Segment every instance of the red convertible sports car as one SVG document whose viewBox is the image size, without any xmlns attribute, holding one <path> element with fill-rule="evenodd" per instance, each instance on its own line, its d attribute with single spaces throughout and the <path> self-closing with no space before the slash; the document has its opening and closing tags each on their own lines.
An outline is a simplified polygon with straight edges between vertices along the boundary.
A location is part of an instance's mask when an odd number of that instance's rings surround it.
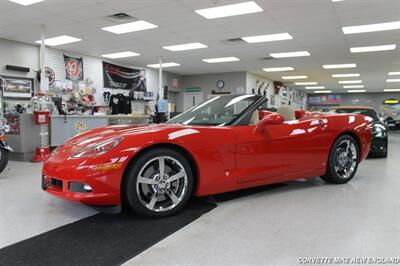
<svg viewBox="0 0 400 266">
<path fill-rule="evenodd" d="M 276 113 L 265 111 L 267 98 L 256 95 L 231 95 L 227 96 L 216 96 L 170 120 L 166 123 L 142 126 L 113 126 L 95 129 L 72 138 L 53 152 L 43 166 L 42 187 L 48 193 L 66 199 L 97 207 L 112 207 L 124 205 L 145 216 L 152 217 L 160 217 L 170 215 L 180 210 L 192 195 L 203 196 L 302 178 L 321 176 L 326 182 L 338 184 L 347 183 L 355 175 L 359 163 L 368 155 L 371 139 L 371 129 L 367 120 L 362 115 L 352 114 L 324 114 L 295 111 L 289 106 L 281 106 Z"/>
</svg>

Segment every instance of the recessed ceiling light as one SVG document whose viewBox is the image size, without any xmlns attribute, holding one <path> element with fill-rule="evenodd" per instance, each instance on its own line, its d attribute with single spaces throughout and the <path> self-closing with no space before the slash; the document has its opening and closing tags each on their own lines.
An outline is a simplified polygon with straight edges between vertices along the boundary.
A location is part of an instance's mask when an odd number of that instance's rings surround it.
<svg viewBox="0 0 400 266">
<path fill-rule="evenodd" d="M 233 16 L 242 15 L 254 13 L 261 12 L 264 10 L 253 1 L 249 1 L 251 2 L 246 2 L 235 4 L 216 7 L 197 10 L 195 10 L 196 13 L 206 18 L 207 19 L 212 19 Z"/>
<path fill-rule="evenodd" d="M 307 79 L 308 77 L 304 75 L 302 76 L 282 76 L 282 79 L 287 80 L 303 79 Z"/>
<path fill-rule="evenodd" d="M 338 81 L 339 84 L 357 84 L 362 83 L 362 80 L 346 80 L 342 81 Z"/>
<path fill-rule="evenodd" d="M 387 83 L 391 83 L 400 82 L 400 79 L 387 79 L 386 81 Z"/>
<path fill-rule="evenodd" d="M 314 91 L 314 93 L 332 93 L 332 91 L 330 90 L 325 90 L 321 91 Z"/>
<path fill-rule="evenodd" d="M 339 78 L 354 77 L 358 77 L 361 75 L 358 73 L 350 73 L 348 74 L 332 74 L 332 77 L 335 78 Z"/>
<path fill-rule="evenodd" d="M 45 39 L 45 45 L 51 46 L 55 46 L 59 45 L 72 43 L 82 41 L 82 39 L 80 39 L 73 37 L 65 35 L 61 35 L 63 36 L 52 37 L 52 38 Z M 41 40 L 39 40 L 35 42 L 41 44 Z"/>
<path fill-rule="evenodd" d="M 388 74 L 389 76 L 400 75 L 400 72 L 389 72 Z"/>
<path fill-rule="evenodd" d="M 248 43 L 252 43 L 269 42 L 294 39 L 293 38 L 289 33 L 280 33 L 278 34 L 262 35 L 254 36 L 242 37 L 241 39 Z"/>
<path fill-rule="evenodd" d="M 348 93 L 357 93 L 366 92 L 366 90 L 347 90 Z"/>
<path fill-rule="evenodd" d="M 305 87 L 306 90 L 310 90 L 321 89 L 325 89 L 325 86 L 312 86 L 308 87 L 309 86 Z"/>
<path fill-rule="evenodd" d="M 126 52 L 121 52 L 109 54 L 105 54 L 101 56 L 104 57 L 114 59 L 130 57 L 139 56 L 140 54 L 129 51 L 124 51 Z"/>
<path fill-rule="evenodd" d="M 351 89 L 364 88 L 364 85 L 346 85 L 342 87 L 345 89 Z"/>
<path fill-rule="evenodd" d="M 385 89 L 382 91 L 387 92 L 400 92 L 400 89 Z"/>
<path fill-rule="evenodd" d="M 381 23 L 375 24 L 371 24 L 355 26 L 342 27 L 343 33 L 346 34 L 364 33 L 369 32 L 385 31 L 390 30 L 395 30 L 400 29 L 400 21 L 394 21 L 396 22 Z"/>
<path fill-rule="evenodd" d="M 297 57 L 310 56 L 311 54 L 307 51 L 295 51 L 297 52 L 293 52 L 277 53 L 271 53 L 270 56 L 274 58 L 282 58 Z"/>
<path fill-rule="evenodd" d="M 396 49 L 396 45 L 394 44 L 390 44 L 392 45 L 384 45 L 374 46 L 358 47 L 354 47 L 350 48 L 351 53 L 357 53 L 370 52 L 383 51 L 394 50 Z"/>
<path fill-rule="evenodd" d="M 350 68 L 356 68 L 357 65 L 353 63 L 351 64 L 337 64 L 323 65 L 323 68 L 326 69 L 333 69 Z"/>
<path fill-rule="evenodd" d="M 117 34 L 122 34 L 139 31 L 150 29 L 157 28 L 158 26 L 148 22 L 141 20 L 133 22 L 132 22 L 116 25 L 115 26 L 103 27 L 102 30 L 110 32 Z"/>
<path fill-rule="evenodd" d="M 215 58 L 203 59 L 202 61 L 209 63 L 218 63 L 229 62 L 240 61 L 240 59 L 235 57 L 224 57 L 220 58 Z"/>
<path fill-rule="evenodd" d="M 40 2 L 45 1 L 43 0 L 9 0 L 9 1 L 22 5 L 26 6 L 34 4 Z"/>
<path fill-rule="evenodd" d="M 198 42 L 196 43 L 190 43 L 177 45 L 167 46 L 162 47 L 167 50 L 174 51 L 181 51 L 197 49 L 207 48 L 208 46 Z"/>
<path fill-rule="evenodd" d="M 162 68 L 173 67 L 181 66 L 180 65 L 179 63 L 171 62 L 165 62 L 167 63 L 163 63 L 161 64 Z M 155 68 L 160 68 L 160 64 L 156 63 L 158 64 L 151 64 L 147 65 L 148 67 Z"/>
<path fill-rule="evenodd" d="M 295 69 L 292 67 L 273 67 L 269 68 L 263 68 L 263 71 L 268 72 L 281 72 L 292 71 Z"/>
<path fill-rule="evenodd" d="M 316 85 L 319 83 L 315 82 L 297 82 L 294 84 L 298 86 L 311 85 Z"/>
</svg>

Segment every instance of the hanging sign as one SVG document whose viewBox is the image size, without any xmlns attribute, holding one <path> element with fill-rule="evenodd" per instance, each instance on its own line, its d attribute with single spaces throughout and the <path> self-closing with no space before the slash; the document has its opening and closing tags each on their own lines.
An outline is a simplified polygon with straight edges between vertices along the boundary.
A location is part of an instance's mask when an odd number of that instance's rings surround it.
<svg viewBox="0 0 400 266">
<path fill-rule="evenodd" d="M 64 59 L 66 75 L 66 79 L 74 81 L 79 81 L 83 80 L 83 58 L 81 57 L 72 57 L 64 55 Z"/>
<path fill-rule="evenodd" d="M 124 67 L 104 62 L 103 61 L 103 71 L 104 87 L 112 89 L 123 89 L 136 91 L 140 91 L 144 92 L 147 91 L 146 80 L 146 71 L 142 69 L 136 69 Z"/>
</svg>

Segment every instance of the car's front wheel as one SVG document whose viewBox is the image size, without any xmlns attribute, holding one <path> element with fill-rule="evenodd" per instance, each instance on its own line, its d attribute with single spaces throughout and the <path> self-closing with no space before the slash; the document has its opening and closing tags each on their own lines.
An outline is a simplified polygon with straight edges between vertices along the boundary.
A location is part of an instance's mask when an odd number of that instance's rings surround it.
<svg viewBox="0 0 400 266">
<path fill-rule="evenodd" d="M 331 149 L 329 156 L 327 168 L 325 175 L 320 177 L 324 180 L 329 183 L 338 184 L 342 184 L 346 183 L 352 179 L 356 172 L 358 167 L 359 159 L 359 148 L 357 143 L 353 137 L 349 135 L 342 135 L 336 140 Z"/>
<path fill-rule="evenodd" d="M 162 217 L 171 215 L 179 211 L 187 202 L 191 195 L 193 187 L 193 174 L 189 163 L 182 154 L 172 149 L 164 148 L 150 150 L 139 156 L 128 170 L 124 184 L 125 199 L 128 206 L 136 212 L 147 217 Z"/>
</svg>

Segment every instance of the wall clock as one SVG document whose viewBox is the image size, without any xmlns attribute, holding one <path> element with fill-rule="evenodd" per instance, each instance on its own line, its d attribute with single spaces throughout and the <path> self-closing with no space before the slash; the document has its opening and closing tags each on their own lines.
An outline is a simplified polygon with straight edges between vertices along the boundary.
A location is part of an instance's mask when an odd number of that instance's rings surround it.
<svg viewBox="0 0 400 266">
<path fill-rule="evenodd" d="M 216 86 L 218 86 L 216 87 L 220 89 L 224 88 L 225 84 L 226 83 L 222 80 L 218 80 Z"/>
</svg>

